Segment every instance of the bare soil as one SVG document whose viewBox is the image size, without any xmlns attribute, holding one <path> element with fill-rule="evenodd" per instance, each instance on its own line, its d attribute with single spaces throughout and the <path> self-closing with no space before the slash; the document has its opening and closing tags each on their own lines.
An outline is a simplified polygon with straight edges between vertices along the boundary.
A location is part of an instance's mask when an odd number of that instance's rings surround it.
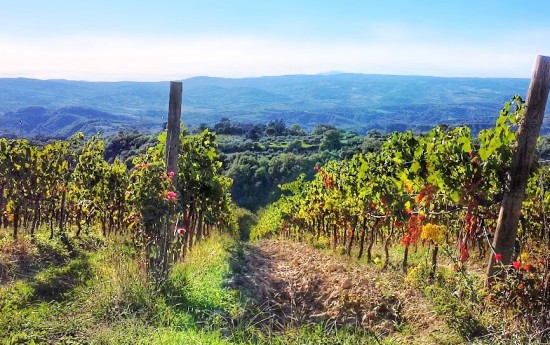
<svg viewBox="0 0 550 345">
<path fill-rule="evenodd" d="M 232 280 L 231 284 L 247 291 L 249 296 L 261 307 L 261 321 L 268 321 L 273 329 L 282 329 L 307 323 L 330 322 L 340 326 L 347 325 L 359 327 L 381 336 L 389 336 L 400 343 L 437 343 L 440 335 L 449 332 L 444 319 L 436 315 L 428 301 L 417 291 L 404 285 L 402 272 L 396 271 L 382 271 L 374 265 L 368 265 L 349 258 L 313 248 L 305 244 L 288 241 L 265 240 L 246 246 L 244 264 L 237 275 Z"/>
</svg>

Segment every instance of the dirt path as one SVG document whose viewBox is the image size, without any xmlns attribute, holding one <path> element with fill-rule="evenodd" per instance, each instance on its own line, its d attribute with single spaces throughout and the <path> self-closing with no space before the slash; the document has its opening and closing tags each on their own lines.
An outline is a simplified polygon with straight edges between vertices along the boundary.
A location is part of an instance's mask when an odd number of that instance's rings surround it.
<svg viewBox="0 0 550 345">
<path fill-rule="evenodd" d="M 430 305 L 418 292 L 403 285 L 400 272 L 382 272 L 371 265 L 360 264 L 355 260 L 335 255 L 331 255 L 303 244 L 287 241 L 270 241 L 258 242 L 247 247 L 245 251 L 245 263 L 240 272 L 234 279 L 234 284 L 246 290 L 259 305 L 274 329 L 280 329 L 291 326 L 325 320 L 341 325 L 356 325 L 382 336 L 391 335 L 392 339 L 409 343 L 437 343 L 437 334 L 448 331 L 444 321 L 431 310 Z"/>
</svg>

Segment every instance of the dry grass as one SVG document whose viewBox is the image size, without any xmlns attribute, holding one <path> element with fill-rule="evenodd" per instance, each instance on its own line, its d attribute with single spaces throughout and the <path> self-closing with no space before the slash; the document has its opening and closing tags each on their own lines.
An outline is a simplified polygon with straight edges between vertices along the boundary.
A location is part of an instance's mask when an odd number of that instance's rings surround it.
<svg viewBox="0 0 550 345">
<path fill-rule="evenodd" d="M 440 343 L 445 334 L 451 334 L 443 318 L 436 316 L 429 302 L 415 290 L 404 286 L 401 274 L 391 271 L 380 271 L 377 267 L 361 265 L 355 260 L 329 254 L 304 244 L 288 241 L 261 241 L 247 248 L 245 265 L 234 279 L 234 284 L 246 290 L 262 307 L 265 314 L 263 321 L 273 328 L 282 330 L 286 328 L 310 323 L 331 322 L 338 326 L 349 326 L 358 327 L 373 333 L 382 338 L 388 337 L 402 343 L 432 344 Z"/>
</svg>

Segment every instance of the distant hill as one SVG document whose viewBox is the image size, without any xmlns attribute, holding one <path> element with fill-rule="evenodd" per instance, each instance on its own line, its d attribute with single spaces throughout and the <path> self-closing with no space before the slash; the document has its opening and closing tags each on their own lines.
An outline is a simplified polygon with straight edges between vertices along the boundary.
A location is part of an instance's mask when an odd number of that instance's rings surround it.
<svg viewBox="0 0 550 345">
<path fill-rule="evenodd" d="M 476 131 L 492 125 L 504 102 L 515 94 L 526 95 L 529 79 L 483 78 L 446 78 L 432 77 L 352 74 L 327 74 L 323 75 L 298 75 L 239 79 L 199 77 L 184 80 L 183 121 L 189 126 L 214 123 L 223 117 L 243 123 L 265 123 L 280 118 L 288 124 L 298 124 L 307 129 L 321 122 L 363 133 L 374 129 L 384 132 L 409 129 L 424 131 L 442 122 L 451 125 L 468 124 Z M 168 105 L 169 84 L 165 82 L 89 82 L 58 80 L 17 79 L 0 79 L 0 133 L 30 136 L 41 134 L 56 136 L 67 136 L 77 131 L 83 131 L 88 134 L 98 132 L 108 133 L 124 130 L 159 131 L 164 124 Z M 542 132 L 550 134 L 550 126 L 545 122 Z"/>
</svg>

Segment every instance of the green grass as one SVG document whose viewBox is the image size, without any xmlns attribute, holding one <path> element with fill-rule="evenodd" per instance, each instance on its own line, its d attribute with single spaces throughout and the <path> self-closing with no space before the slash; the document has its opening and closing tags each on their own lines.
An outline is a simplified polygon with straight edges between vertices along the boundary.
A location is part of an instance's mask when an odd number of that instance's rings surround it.
<svg viewBox="0 0 550 345">
<path fill-rule="evenodd" d="M 272 142 L 268 144 L 268 148 L 273 149 L 279 150 L 283 150 L 287 148 L 288 148 L 288 143 L 284 142 L 282 143 L 278 143 Z"/>
<path fill-rule="evenodd" d="M 59 267 L 51 267 L 43 270 L 30 280 L 20 280 L 0 287 L 0 338 L 2 343 L 26 343 L 31 341 L 42 342 L 48 341 L 49 337 L 56 336 L 60 338 L 73 331 L 72 325 L 62 322 L 63 315 L 70 313 L 71 309 L 79 308 L 74 303 L 75 292 L 78 287 L 91 277 L 90 255 L 83 255 L 69 261 L 67 265 Z M 78 323 L 77 318 L 72 320 Z"/>
<path fill-rule="evenodd" d="M 317 149 L 319 148 L 319 144 L 310 144 L 303 141 L 302 140 L 301 145 L 302 149 L 306 150 L 313 149 Z"/>
<path fill-rule="evenodd" d="M 8 259 L 12 263 L 7 272 L 3 275 L 4 283 L 0 285 L 0 344 L 10 344 L 36 342 L 48 342 L 54 337 L 61 339 L 76 329 L 71 324 L 59 320 L 72 309 L 79 308 L 74 303 L 77 290 L 93 277 L 92 261 L 95 254 L 95 250 L 101 246 L 101 241 L 87 236 L 76 238 L 56 236 L 52 239 L 48 238 L 47 231 L 41 231 L 32 239 L 28 236 L 22 236 L 17 241 L 6 237 L 1 239 L 0 250 L 0 256 Z M 75 317 L 70 321 L 85 325 Z"/>
<path fill-rule="evenodd" d="M 230 249 L 234 244 L 233 240 L 225 236 L 208 240 L 194 249 L 185 262 L 174 267 L 169 278 L 167 294 L 174 298 L 180 299 L 180 303 L 195 315 L 226 313 L 233 318 L 243 311 L 242 302 L 238 292 L 224 286 L 226 281 L 231 273 L 230 260 Z"/>
<path fill-rule="evenodd" d="M 186 339 L 194 343 L 228 343 L 216 328 L 228 323 L 226 321 L 242 311 L 239 293 L 223 286 L 224 281 L 231 272 L 228 247 L 233 241 L 228 237 L 216 237 L 195 248 L 186 261 L 175 266 L 165 287 L 161 291 L 148 281 L 138 269 L 135 252 L 129 244 L 119 240 L 109 244 L 110 248 L 87 254 L 82 253 L 62 265 L 53 265 L 40 270 L 26 279 L 22 279 L 0 286 L 0 344 L 64 342 L 107 344 L 118 343 L 123 344 L 180 343 Z M 60 246 L 57 254 L 64 254 L 67 248 Z"/>
<path fill-rule="evenodd" d="M 244 259 L 243 244 L 226 235 L 217 235 L 195 247 L 185 260 L 173 267 L 167 283 L 161 289 L 151 284 L 138 268 L 136 252 L 129 242 L 123 239 L 112 240 L 106 247 L 94 252 L 82 252 L 65 263 L 44 268 L 28 279 L 21 279 L 0 287 L 0 344 L 50 343 L 131 344 L 391 344 L 390 339 L 377 339 L 371 334 L 356 328 L 337 328 L 329 322 L 321 324 L 307 324 L 275 333 L 261 323 L 262 310 L 244 297 L 243 292 L 228 287 L 226 283 L 233 273 L 239 271 Z"/>
</svg>

